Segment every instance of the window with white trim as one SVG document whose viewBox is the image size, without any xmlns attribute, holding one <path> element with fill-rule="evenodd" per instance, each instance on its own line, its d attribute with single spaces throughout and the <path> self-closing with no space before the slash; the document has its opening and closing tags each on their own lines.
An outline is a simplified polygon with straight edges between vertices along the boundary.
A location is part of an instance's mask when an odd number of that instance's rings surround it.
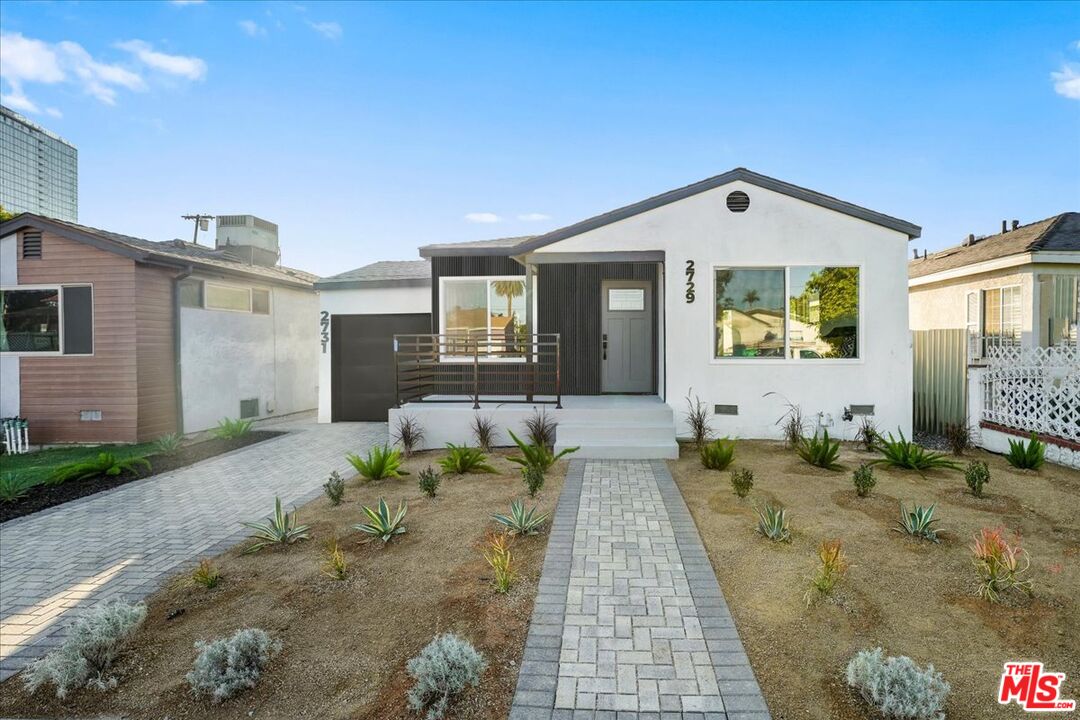
<svg viewBox="0 0 1080 720">
<path fill-rule="evenodd" d="M 714 312 L 713 355 L 715 359 L 748 358 L 808 360 L 825 359 L 857 359 L 859 355 L 860 310 L 859 303 L 860 271 L 858 267 L 832 266 L 793 266 L 789 267 L 714 267 Z"/>
<path fill-rule="evenodd" d="M 76 355 L 93 353 L 93 298 L 92 287 L 88 285 L 70 285 L 66 286 L 49 286 L 15 287 L 0 289 L 0 352 L 26 354 L 46 353 Z"/>
<path fill-rule="evenodd" d="M 1022 329 L 1021 312 L 1021 289 L 1019 285 L 983 290 L 983 333 L 985 337 L 1014 342 L 1019 341 Z"/>
<path fill-rule="evenodd" d="M 525 331 L 525 278 L 518 276 L 496 277 L 445 277 L 441 279 L 440 326 L 442 334 L 447 336 L 445 355 L 472 354 L 477 343 L 479 352 L 485 356 L 504 356 L 518 357 L 528 349 L 523 335 Z"/>
</svg>

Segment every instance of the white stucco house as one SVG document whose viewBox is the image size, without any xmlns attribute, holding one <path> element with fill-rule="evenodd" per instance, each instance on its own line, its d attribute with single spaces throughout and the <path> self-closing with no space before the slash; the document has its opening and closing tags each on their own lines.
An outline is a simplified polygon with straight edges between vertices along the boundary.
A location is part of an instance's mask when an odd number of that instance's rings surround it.
<svg viewBox="0 0 1080 720">
<path fill-rule="evenodd" d="M 345 389 L 326 375 L 366 372 L 381 387 L 393 388 L 388 419 L 411 414 L 425 426 L 427 446 L 470 441 L 469 425 L 475 412 L 496 413 L 511 428 L 538 407 L 558 416 L 558 445 L 582 445 L 584 456 L 672 457 L 676 437 L 688 434 L 682 417 L 688 393 L 701 398 L 718 435 L 752 438 L 779 438 L 784 399 L 800 406 L 813 432 L 826 427 L 833 436 L 854 438 L 860 414 L 872 414 L 879 429 L 911 431 L 912 380 L 907 298 L 907 245 L 921 233 L 918 225 L 740 168 L 537 236 L 430 245 L 419 248 L 431 271 L 422 278 L 419 264 L 408 288 L 397 288 L 400 306 L 380 287 L 327 291 L 332 278 L 319 282 L 325 319 L 332 325 L 336 314 L 395 313 L 399 322 L 387 322 L 381 344 L 390 364 L 366 368 L 364 357 L 333 346 L 348 342 L 347 335 L 332 332 L 321 375 L 320 418 L 327 421 L 361 412 Z"/>
</svg>

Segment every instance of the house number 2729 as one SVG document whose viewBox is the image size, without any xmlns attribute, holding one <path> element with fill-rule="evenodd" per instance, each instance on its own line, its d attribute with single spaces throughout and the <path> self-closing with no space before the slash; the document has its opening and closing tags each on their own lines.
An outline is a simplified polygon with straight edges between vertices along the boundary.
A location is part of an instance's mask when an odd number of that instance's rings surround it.
<svg viewBox="0 0 1080 720">
<path fill-rule="evenodd" d="M 693 303 L 695 299 L 695 285 L 694 281 L 695 273 L 695 264 L 693 260 L 687 260 L 685 269 L 686 281 L 685 299 L 688 304 Z"/>
</svg>

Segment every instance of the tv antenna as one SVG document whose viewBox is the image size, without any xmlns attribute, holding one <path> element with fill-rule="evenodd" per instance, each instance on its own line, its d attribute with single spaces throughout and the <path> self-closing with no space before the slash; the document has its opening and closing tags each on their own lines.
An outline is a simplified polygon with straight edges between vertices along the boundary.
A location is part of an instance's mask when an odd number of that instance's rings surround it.
<svg viewBox="0 0 1080 720">
<path fill-rule="evenodd" d="M 194 221 L 194 225 L 193 244 L 197 244 L 197 241 L 199 230 L 208 231 L 209 225 L 209 221 L 216 219 L 215 216 L 207 214 L 196 214 L 192 215 L 186 215 L 182 216 L 182 219 Z"/>
</svg>

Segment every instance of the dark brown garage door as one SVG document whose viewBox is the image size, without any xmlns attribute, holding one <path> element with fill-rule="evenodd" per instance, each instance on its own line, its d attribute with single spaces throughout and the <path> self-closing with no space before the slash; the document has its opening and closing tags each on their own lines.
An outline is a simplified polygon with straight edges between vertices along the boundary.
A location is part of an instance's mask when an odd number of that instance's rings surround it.
<svg viewBox="0 0 1080 720">
<path fill-rule="evenodd" d="M 430 314 L 332 315 L 331 331 L 332 375 L 332 421 L 387 421 L 388 409 L 395 405 L 395 383 L 393 345 L 393 334 L 431 333 Z"/>
</svg>

